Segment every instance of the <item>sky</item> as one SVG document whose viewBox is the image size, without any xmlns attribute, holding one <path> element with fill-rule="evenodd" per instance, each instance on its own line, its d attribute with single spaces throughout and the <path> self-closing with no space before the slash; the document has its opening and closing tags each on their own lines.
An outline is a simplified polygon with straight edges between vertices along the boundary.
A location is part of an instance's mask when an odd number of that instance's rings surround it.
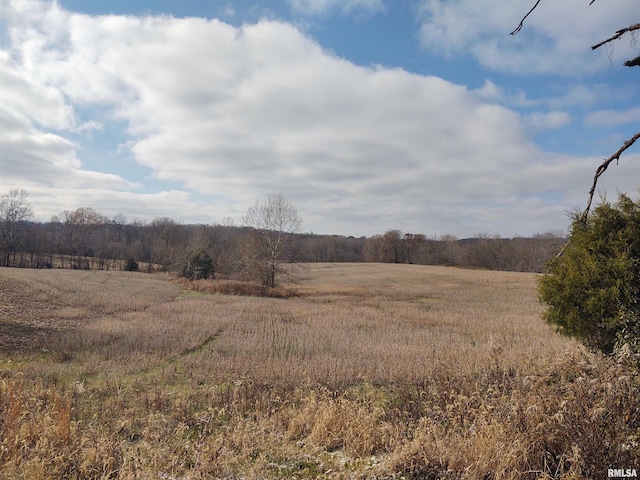
<svg viewBox="0 0 640 480">
<path fill-rule="evenodd" d="M 37 220 L 45 221 L 64 211 L 88 206 L 110 218 L 122 213 L 129 221 L 169 217 L 184 223 L 241 225 L 243 212 L 258 199 L 276 193 L 284 195 L 302 216 L 304 232 L 360 236 L 379 235 L 390 229 L 430 236 L 455 235 L 462 238 L 484 233 L 513 237 L 567 229 L 571 211 L 584 208 L 596 168 L 640 128 L 638 72 L 621 64 L 639 53 L 634 37 L 591 52 L 590 47 L 636 21 L 628 13 L 637 11 L 637 1 L 542 0 L 516 36 L 509 35 L 535 2 L 531 0 L 178 0 L 57 0 L 0 0 L 0 195 L 14 188 L 26 189 Z M 634 146 L 600 178 L 598 196 L 614 200 L 618 192 L 636 195 L 640 154 Z"/>
</svg>

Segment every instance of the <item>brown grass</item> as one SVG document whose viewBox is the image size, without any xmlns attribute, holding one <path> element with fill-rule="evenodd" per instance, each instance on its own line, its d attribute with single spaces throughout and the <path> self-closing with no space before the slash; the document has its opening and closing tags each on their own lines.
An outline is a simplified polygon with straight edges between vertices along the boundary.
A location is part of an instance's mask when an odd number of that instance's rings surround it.
<svg viewBox="0 0 640 480">
<path fill-rule="evenodd" d="M 590 354 L 577 344 L 560 337 L 541 322 L 534 275 L 406 265 L 352 264 L 313 264 L 291 298 L 262 298 L 185 290 L 161 276 L 118 272 L 0 270 L 0 281 L 20 287 L 53 322 L 75 322 L 52 332 L 32 347 L 0 354 L 0 469 L 6 478 L 533 478 L 602 478 L 608 468 L 639 468 L 640 414 L 638 375 L 630 367 Z M 23 320 L 28 324 L 36 309 L 32 308 Z M 10 307 L 6 298 L 0 312 Z"/>
</svg>

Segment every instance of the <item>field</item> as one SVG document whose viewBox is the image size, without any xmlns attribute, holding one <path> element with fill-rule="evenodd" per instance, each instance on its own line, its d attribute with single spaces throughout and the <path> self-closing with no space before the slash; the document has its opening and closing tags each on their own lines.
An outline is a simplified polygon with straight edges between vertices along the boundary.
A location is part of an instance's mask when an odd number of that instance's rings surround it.
<svg viewBox="0 0 640 480">
<path fill-rule="evenodd" d="M 608 468 L 640 468 L 640 380 L 630 366 L 586 352 L 581 346 L 558 335 L 541 321 L 535 275 L 410 265 L 364 264 L 311 264 L 295 286 L 296 296 L 284 299 L 203 293 L 185 288 L 164 276 L 130 272 L 0 269 L 0 469 L 2 478 L 57 479 L 61 478 L 184 479 L 225 478 L 450 478 L 491 479 L 606 478 Z"/>
</svg>

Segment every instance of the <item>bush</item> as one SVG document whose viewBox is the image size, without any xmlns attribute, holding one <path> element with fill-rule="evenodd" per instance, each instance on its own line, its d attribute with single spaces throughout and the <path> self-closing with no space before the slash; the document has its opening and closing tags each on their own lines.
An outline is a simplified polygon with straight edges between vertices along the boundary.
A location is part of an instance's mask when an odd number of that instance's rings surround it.
<svg viewBox="0 0 640 480">
<path fill-rule="evenodd" d="M 139 266 L 138 262 L 134 259 L 132 258 L 128 258 L 125 267 L 125 271 L 135 271 L 135 272 L 139 271 Z"/>
<path fill-rule="evenodd" d="M 585 220 L 577 212 L 573 217 L 569 240 L 563 253 L 548 264 L 549 272 L 540 279 L 539 286 L 540 299 L 548 306 L 543 316 L 547 322 L 556 326 L 561 333 L 578 339 L 590 348 L 609 354 L 613 353 L 617 343 L 630 343 L 629 332 L 640 332 L 638 298 L 640 287 L 640 204 L 621 193 L 616 204 L 603 201 Z"/>
<path fill-rule="evenodd" d="M 191 280 L 195 280 L 212 278 L 216 275 L 212 258 L 204 251 L 197 249 L 187 252 L 183 260 L 181 270 L 181 276 Z"/>
</svg>

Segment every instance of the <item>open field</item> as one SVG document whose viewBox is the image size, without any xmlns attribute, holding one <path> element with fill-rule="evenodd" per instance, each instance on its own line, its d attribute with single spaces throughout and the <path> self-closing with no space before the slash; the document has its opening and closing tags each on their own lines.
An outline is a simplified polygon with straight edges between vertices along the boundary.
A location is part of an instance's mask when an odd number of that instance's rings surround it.
<svg viewBox="0 0 640 480">
<path fill-rule="evenodd" d="M 186 290 L 164 276 L 127 272 L 0 269 L 0 465 L 2 478 L 149 478 L 172 479 L 231 478 L 606 478 L 608 468 L 640 468 L 640 380 L 630 367 L 590 354 L 573 342 L 559 336 L 541 321 L 534 275 L 409 265 L 367 264 L 312 264 L 295 288 L 299 296 L 286 299 L 209 294 Z"/>
</svg>

